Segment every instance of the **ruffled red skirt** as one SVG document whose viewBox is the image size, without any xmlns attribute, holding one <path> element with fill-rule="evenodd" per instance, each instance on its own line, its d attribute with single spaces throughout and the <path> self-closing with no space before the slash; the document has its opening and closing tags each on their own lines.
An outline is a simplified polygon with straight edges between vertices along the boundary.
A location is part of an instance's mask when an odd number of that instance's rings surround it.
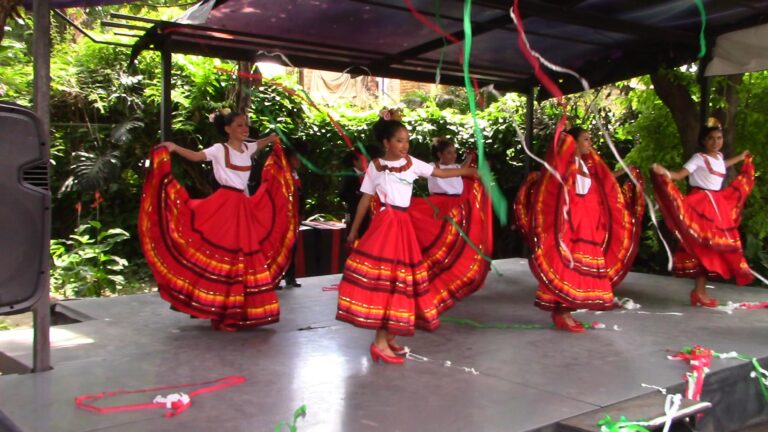
<svg viewBox="0 0 768 432">
<path fill-rule="evenodd" d="M 517 222 L 533 252 L 528 264 L 539 283 L 535 305 L 543 310 L 610 309 L 613 302 L 613 288 L 626 276 L 636 255 L 644 210 L 642 179 L 636 169 L 633 174 L 640 184 L 629 183 L 622 188 L 603 161 L 594 153 L 585 157 L 593 184 L 585 195 L 576 195 L 574 185 L 576 166 L 573 161 L 575 149 L 573 139 L 568 136 L 558 152 L 550 151 L 547 161 L 565 181 L 565 188 L 551 172 L 545 170 L 530 174 L 519 191 L 515 201 L 515 213 Z"/>
<path fill-rule="evenodd" d="M 743 255 L 742 246 L 738 229 L 744 204 L 754 185 L 754 167 L 750 156 L 744 163 L 740 175 L 725 188 L 719 191 L 708 191 L 694 187 L 685 197 L 668 177 L 652 173 L 653 186 L 658 204 L 667 225 L 680 241 L 680 245 L 673 258 L 673 274 L 678 277 L 694 278 L 704 276 L 720 279 L 735 279 L 736 283 L 742 285 L 750 283 L 753 279 L 750 269 Z"/>
<path fill-rule="evenodd" d="M 493 238 L 490 202 L 478 180 L 465 180 L 465 193 L 461 196 L 434 195 L 428 198 L 414 198 L 407 210 L 388 208 L 375 213 L 370 228 L 352 250 L 346 264 L 339 292 L 337 319 L 368 329 L 384 329 L 396 335 L 412 335 L 417 327 L 431 332 L 439 326 L 438 315 L 481 287 L 490 267 L 484 256 L 492 256 Z M 470 239 L 472 245 L 462 236 L 462 232 Z"/>
<path fill-rule="evenodd" d="M 337 319 L 366 329 L 384 329 L 395 335 L 412 335 L 416 327 L 430 331 L 439 327 L 438 312 L 434 296 L 429 286 L 428 269 L 424 261 L 411 219 L 406 211 L 388 208 L 374 214 L 370 227 L 350 252 L 339 288 Z"/>
<path fill-rule="evenodd" d="M 485 192 L 480 179 L 464 179 L 464 192 L 461 196 L 433 195 L 427 198 L 414 198 L 408 211 L 416 230 L 416 236 L 429 271 L 430 287 L 434 294 L 438 309 L 441 313 L 450 308 L 457 302 L 477 291 L 484 283 L 490 268 L 489 260 L 493 253 L 493 214 L 490 199 Z"/>
<path fill-rule="evenodd" d="M 232 329 L 270 324 L 279 320 L 279 302 L 274 290 L 290 262 L 290 253 L 296 234 L 297 215 L 293 180 L 281 148 L 276 145 L 263 170 L 261 186 L 253 196 L 247 197 L 239 190 L 223 187 L 205 199 L 190 199 L 186 191 L 172 176 L 168 150 L 163 148 L 153 150 L 151 157 L 152 166 L 144 185 L 139 216 L 139 235 L 144 254 L 157 282 L 160 295 L 177 310 L 204 319 L 211 319 L 216 327 Z"/>
</svg>

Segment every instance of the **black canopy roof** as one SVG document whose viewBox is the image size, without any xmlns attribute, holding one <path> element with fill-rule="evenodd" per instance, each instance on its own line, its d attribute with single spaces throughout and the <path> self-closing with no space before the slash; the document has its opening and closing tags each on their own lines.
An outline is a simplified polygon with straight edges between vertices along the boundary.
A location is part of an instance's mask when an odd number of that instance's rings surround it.
<svg viewBox="0 0 768 432">
<path fill-rule="evenodd" d="M 460 60 L 460 44 L 451 44 L 415 18 L 404 0 L 205 0 L 175 22 L 157 22 L 135 43 L 133 55 L 151 49 L 237 60 L 258 61 L 277 59 L 267 54 L 281 53 L 295 66 L 429 82 L 434 82 L 442 55 L 441 84 L 464 85 Z M 551 61 L 576 71 L 587 79 L 593 87 L 652 72 L 662 65 L 677 66 L 694 62 L 700 49 L 701 16 L 694 0 L 520 0 L 520 11 L 531 46 Z M 494 84 L 498 89 L 525 92 L 537 84 L 531 68 L 518 48 L 516 28 L 510 16 L 512 1 L 478 0 L 472 2 L 471 15 L 473 33 L 470 69 L 481 85 Z M 716 37 L 724 33 L 768 22 L 768 0 L 703 0 L 707 14 L 705 35 L 710 49 Z M 441 24 L 446 31 L 464 40 L 463 20 L 464 0 L 412 0 L 413 7 L 427 17 Z M 574 78 L 559 75 L 565 92 L 581 91 L 581 86 Z"/>
</svg>

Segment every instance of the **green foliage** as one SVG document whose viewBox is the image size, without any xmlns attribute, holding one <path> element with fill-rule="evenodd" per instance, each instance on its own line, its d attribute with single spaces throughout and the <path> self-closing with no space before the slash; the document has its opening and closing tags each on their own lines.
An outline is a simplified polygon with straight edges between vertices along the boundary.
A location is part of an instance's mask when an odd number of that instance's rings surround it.
<svg viewBox="0 0 768 432">
<path fill-rule="evenodd" d="M 108 275 L 143 281 L 149 277 L 136 236 L 129 238 L 113 233 L 99 240 L 99 235 L 111 233 L 91 224 L 80 225 L 80 220 L 94 217 L 108 226 L 135 233 L 146 158 L 150 148 L 158 143 L 161 92 L 159 54 L 144 51 L 132 69 L 127 67 L 129 50 L 89 42 L 65 26 L 57 25 L 53 34 L 51 111 L 52 115 L 51 188 L 57 193 L 53 203 L 53 236 L 52 251 L 65 266 L 59 273 L 58 290 L 73 295 L 97 295 L 143 288 L 96 273 L 97 254 L 102 254 L 119 273 L 105 266 Z M 311 143 L 307 159 L 321 172 L 311 172 L 305 167 L 301 173 L 306 197 L 305 216 L 321 213 L 342 217 L 343 205 L 336 195 L 343 170 L 340 161 L 349 148 L 328 116 L 335 118 L 354 147 L 376 144 L 370 131 L 379 109 L 363 110 L 345 105 L 315 109 L 281 86 L 303 94 L 293 74 L 277 79 L 279 86 L 267 80 L 250 90 L 252 123 L 263 136 L 278 127 L 288 138 L 286 145 L 301 139 Z M 681 167 L 683 151 L 678 134 L 668 109 L 657 97 L 647 76 L 565 98 L 571 122 L 592 129 L 596 148 L 610 165 L 616 162 L 595 122 L 600 120 L 627 163 L 637 165 L 645 174 L 654 161 L 670 167 Z M 207 115 L 222 107 L 233 108 L 239 82 L 216 68 L 235 69 L 234 63 L 208 58 L 173 55 L 173 141 L 187 148 L 201 149 L 220 141 Z M 742 227 L 746 256 L 758 271 L 768 271 L 765 252 L 768 235 L 768 186 L 762 180 L 768 158 L 768 147 L 761 145 L 768 134 L 768 73 L 748 73 L 740 89 L 741 102 L 736 118 L 736 151 L 750 149 L 755 155 L 758 179 L 744 211 Z M 540 167 L 525 154 L 513 123 L 524 124 L 525 97 L 514 94 L 502 96 L 483 89 L 484 106 L 477 112 L 487 155 L 502 190 L 511 201 L 528 171 Z M 430 161 L 430 143 L 436 135 L 453 139 L 461 153 L 476 147 L 464 88 L 445 88 L 433 95 L 414 91 L 404 99 L 403 120 L 411 134 L 411 154 Z M 32 65 L 30 54 L 32 22 L 28 16 L 22 24 L 11 22 L 0 49 L 0 98 L 27 105 L 31 103 Z M 101 39 L 116 37 L 101 32 L 97 24 L 113 10 L 167 19 L 181 14 L 180 9 L 164 8 L 151 2 L 67 11 L 68 15 Z M 553 100 L 535 103 L 531 151 L 541 157 L 550 145 L 562 110 Z M 173 158 L 174 174 L 194 198 L 210 193 L 210 166 Z M 636 269 L 665 273 L 667 264 L 657 236 L 647 219 Z M 495 258 L 521 254 L 522 242 L 514 230 L 498 227 Z M 664 71 L 691 89 L 693 101 L 699 100 L 694 69 Z M 76 284 L 86 273 L 99 280 L 92 288 Z M 712 106 L 722 106 L 722 98 L 714 93 Z M 93 207 L 97 191 L 106 201 Z M 74 268 L 78 259 L 85 263 L 82 270 Z M 425 193 L 424 184 L 419 184 L 415 193 Z M 63 277 L 82 271 L 82 277 Z"/>
<path fill-rule="evenodd" d="M 53 261 L 51 273 L 51 289 L 53 293 L 62 295 L 66 297 L 97 297 L 107 294 L 118 294 L 127 283 L 122 273 L 128 265 L 128 260 L 112 254 L 112 250 L 115 245 L 131 237 L 129 233 L 119 228 L 115 228 L 103 231 L 101 223 L 97 221 L 91 221 L 78 227 L 74 234 L 70 235 L 68 239 L 52 239 L 50 251 Z"/>
</svg>

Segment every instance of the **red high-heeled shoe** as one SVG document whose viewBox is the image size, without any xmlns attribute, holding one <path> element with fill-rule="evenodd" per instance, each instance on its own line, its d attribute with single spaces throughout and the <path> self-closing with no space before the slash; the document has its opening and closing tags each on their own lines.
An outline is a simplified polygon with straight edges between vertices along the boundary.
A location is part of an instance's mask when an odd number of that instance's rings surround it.
<svg viewBox="0 0 768 432">
<path fill-rule="evenodd" d="M 714 307 L 718 307 L 718 300 L 714 298 L 710 298 L 709 300 L 705 300 L 700 297 L 696 290 L 692 290 L 690 294 L 690 301 L 692 306 Z"/>
<path fill-rule="evenodd" d="M 218 320 L 211 320 L 211 324 L 212 328 L 218 331 L 229 332 L 236 332 L 239 330 L 237 327 L 223 324 L 222 321 Z"/>
<path fill-rule="evenodd" d="M 401 356 L 406 355 L 408 351 L 406 347 L 398 345 L 393 342 L 394 341 L 394 337 L 390 338 L 392 339 L 388 338 L 387 341 L 388 345 L 390 349 L 395 354 Z"/>
<path fill-rule="evenodd" d="M 552 319 L 555 327 L 559 329 L 576 333 L 581 333 L 585 332 L 584 326 L 579 322 L 574 320 L 574 324 L 569 324 L 565 319 L 564 315 L 556 312 L 552 312 Z"/>
<path fill-rule="evenodd" d="M 403 364 L 405 361 L 405 357 L 391 356 L 383 353 L 373 342 L 370 347 L 370 354 L 373 361 L 376 362 L 379 360 L 383 361 L 384 363 L 395 364 Z"/>
</svg>

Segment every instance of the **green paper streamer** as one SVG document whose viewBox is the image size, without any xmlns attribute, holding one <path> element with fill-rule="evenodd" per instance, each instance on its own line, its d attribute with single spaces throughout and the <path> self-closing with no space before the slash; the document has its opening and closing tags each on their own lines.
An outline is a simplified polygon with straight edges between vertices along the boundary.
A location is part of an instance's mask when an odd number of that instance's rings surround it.
<svg viewBox="0 0 768 432">
<path fill-rule="evenodd" d="M 598 421 L 597 425 L 600 426 L 600 432 L 650 432 L 649 429 L 637 424 L 638 422 L 629 421 L 623 414 L 617 421 L 613 421 L 610 415 L 606 415 L 605 417 Z M 642 420 L 639 422 L 646 422 Z"/>
<path fill-rule="evenodd" d="M 473 327 L 479 329 L 511 329 L 518 330 L 541 329 L 548 328 L 550 327 L 539 324 L 531 323 L 498 323 L 484 324 L 470 319 L 450 317 L 445 316 L 440 318 L 441 321 Z"/>
<path fill-rule="evenodd" d="M 465 0 L 463 23 L 465 36 L 464 45 L 464 53 L 463 66 L 465 85 L 467 93 L 470 110 L 473 121 L 473 128 L 478 149 L 478 169 L 479 175 L 488 193 L 490 194 L 494 211 L 503 226 L 507 225 L 508 217 L 508 206 L 506 198 L 496 183 L 493 175 L 485 159 L 485 148 L 484 141 L 477 117 L 476 96 L 471 80 L 469 69 L 469 65 L 472 43 L 471 6 L 471 0 Z"/>
<path fill-rule="evenodd" d="M 765 400 L 768 404 L 768 387 L 763 380 L 761 373 L 764 369 L 760 365 L 755 356 L 751 360 L 758 382 Z"/>
<path fill-rule="evenodd" d="M 330 176 L 360 176 L 355 171 L 349 171 L 329 172 L 318 167 L 300 153 L 296 152 L 296 154 L 301 161 L 303 165 L 307 166 L 308 169 L 316 174 Z M 293 147 L 290 141 L 278 125 L 277 122 L 271 114 L 267 114 L 267 116 L 270 120 L 275 131 L 280 138 L 281 142 L 289 148 L 293 148 Z"/>
<path fill-rule="evenodd" d="M 485 324 L 469 319 L 444 316 L 439 318 L 442 322 L 446 322 L 469 326 L 478 329 L 500 329 L 523 330 L 528 330 L 549 329 L 554 328 L 554 325 L 546 325 L 531 323 L 495 323 Z M 586 322 L 581 322 L 585 329 L 594 328 L 594 325 Z"/>
<path fill-rule="evenodd" d="M 297 428 L 296 424 L 298 419 L 306 417 L 306 413 L 307 409 L 305 403 L 296 409 L 293 414 L 292 421 L 290 424 L 282 421 L 276 425 L 273 432 L 281 432 L 284 426 L 288 428 L 289 432 L 297 432 Z"/>
<path fill-rule="evenodd" d="M 697 7 L 698 7 L 701 17 L 701 28 L 699 37 L 700 41 L 700 51 L 698 55 L 699 59 L 703 58 L 706 54 L 707 50 L 706 44 L 705 31 L 707 18 L 706 17 L 706 12 L 702 0 L 694 0 Z"/>
</svg>

